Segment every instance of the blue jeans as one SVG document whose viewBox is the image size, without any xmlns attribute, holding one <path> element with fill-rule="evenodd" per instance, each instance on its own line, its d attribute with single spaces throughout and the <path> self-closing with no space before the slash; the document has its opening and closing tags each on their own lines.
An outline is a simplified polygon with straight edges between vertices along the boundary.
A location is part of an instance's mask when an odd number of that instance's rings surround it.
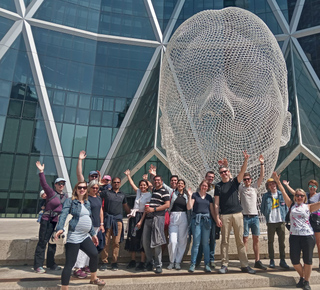
<svg viewBox="0 0 320 290">
<path fill-rule="evenodd" d="M 211 229 L 209 242 L 210 250 L 210 262 L 214 262 L 215 258 L 214 256 L 215 254 L 216 238 L 215 240 L 216 228 L 216 224 L 214 220 L 212 220 L 212 225 Z M 196 264 L 200 264 L 200 261 L 201 263 L 203 252 L 202 245 L 200 242 L 200 244 L 197 257 L 196 260 Z"/>
<path fill-rule="evenodd" d="M 200 223 L 196 225 L 195 222 L 196 220 L 193 218 L 191 222 L 191 227 L 193 238 L 193 242 L 191 252 L 191 264 L 195 264 L 199 249 L 200 243 L 201 243 L 203 249 L 205 265 L 209 264 L 210 260 L 210 249 L 209 242 L 211 227 L 211 222 L 209 227 L 206 227 L 203 219 L 201 219 Z"/>
</svg>

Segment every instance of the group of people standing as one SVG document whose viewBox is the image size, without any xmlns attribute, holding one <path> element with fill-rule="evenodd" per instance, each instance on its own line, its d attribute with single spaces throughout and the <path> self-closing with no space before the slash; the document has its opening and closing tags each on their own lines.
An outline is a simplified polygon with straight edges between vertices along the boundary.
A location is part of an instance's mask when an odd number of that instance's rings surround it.
<svg viewBox="0 0 320 290">
<path fill-rule="evenodd" d="M 70 212 L 74 216 L 69 224 L 66 248 L 66 263 L 62 273 L 62 289 L 67 289 L 72 271 L 78 278 L 85 278 L 90 272 L 91 278 L 90 283 L 103 286 L 105 282 L 96 276 L 98 265 L 98 251 L 96 247 L 99 243 L 97 235 L 102 233 L 105 237 L 105 245 L 101 252 L 101 271 L 107 270 L 109 261 L 108 250 L 112 245 L 111 270 L 118 270 L 119 245 L 124 236 L 123 211 L 128 215 L 128 231 L 125 249 L 131 252 L 131 260 L 127 267 L 139 270 L 162 272 L 162 250 L 168 239 L 169 266 L 166 268 L 180 270 L 190 231 L 192 237 L 191 260 L 189 272 L 194 272 L 204 256 L 204 272 L 210 272 L 216 267 L 214 259 L 217 231 L 221 229 L 221 266 L 219 273 L 224 274 L 228 272 L 229 255 L 228 257 L 230 233 L 233 229 L 242 272 L 253 274 L 257 273 L 249 266 L 246 250 L 250 228 L 253 236 L 253 247 L 255 258 L 254 268 L 266 270 L 259 257 L 259 239 L 260 231 L 257 202 L 258 198 L 258 189 L 264 180 L 264 158 L 260 154 L 259 159 L 261 168 L 258 180 L 253 182 L 250 173 L 246 172 L 249 158 L 247 152 L 243 151 L 244 161 L 237 177 L 232 177 L 226 159 L 219 162 L 219 172 L 222 180 L 214 185 L 214 171 L 208 171 L 195 193 L 186 188 L 185 181 L 174 174 L 170 179 L 170 186 L 165 184 L 152 165 L 149 170 L 150 178 L 145 174 L 137 187 L 133 181 L 129 170 L 124 171 L 136 195 L 133 208 L 129 208 L 125 193 L 120 191 L 121 179 L 117 177 L 103 176 L 104 184 L 98 181 L 100 175 L 98 171 L 90 171 L 89 182 L 85 182 L 82 173 L 82 162 L 86 157 L 85 151 L 80 151 L 77 169 L 78 182 L 74 188 L 71 199 L 67 199 L 62 190 L 66 181 L 62 178 L 56 179 L 54 190 L 46 184 L 44 174 L 44 164 L 36 163 L 40 173 L 40 183 L 46 194 L 46 205 L 40 224 L 39 240 L 35 255 L 34 269 L 39 273 L 45 272 L 43 266 L 45 246 L 55 228 L 58 236 L 62 234 L 65 219 Z M 315 180 L 309 181 L 310 193 L 309 197 L 302 189 L 293 190 L 287 181 L 283 182 L 294 197 L 292 201 L 282 186 L 279 176 L 274 172 L 273 177 L 267 180 L 266 186 L 267 192 L 262 196 L 261 211 L 266 217 L 268 233 L 268 249 L 270 261 L 269 268 L 275 268 L 273 246 L 275 232 L 278 236 L 280 255 L 280 268 L 289 269 L 285 259 L 285 217 L 289 207 L 291 220 L 290 241 L 290 257 L 294 267 L 300 275 L 300 280 L 296 287 L 311 289 L 309 283 L 312 266 L 312 254 L 315 243 L 314 232 L 320 233 L 318 218 L 320 214 L 320 193 L 315 193 L 318 186 Z M 62 269 L 54 261 L 55 245 L 49 244 L 47 255 L 47 268 L 54 270 Z M 304 266 L 300 265 L 300 254 L 302 250 Z M 136 262 L 136 253 L 140 253 L 141 261 Z M 315 222 L 309 224 L 309 216 L 312 211 L 311 218 Z M 320 234 L 316 242 L 320 247 Z"/>
</svg>

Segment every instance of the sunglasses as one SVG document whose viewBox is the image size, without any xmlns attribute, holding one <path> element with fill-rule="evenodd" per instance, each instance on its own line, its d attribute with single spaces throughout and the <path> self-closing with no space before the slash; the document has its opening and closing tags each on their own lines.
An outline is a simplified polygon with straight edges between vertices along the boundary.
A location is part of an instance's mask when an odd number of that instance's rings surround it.
<svg viewBox="0 0 320 290">
<path fill-rule="evenodd" d="M 116 183 L 121 183 L 119 182 L 114 182 L 116 181 L 112 182 L 118 184 Z"/>
<path fill-rule="evenodd" d="M 227 170 L 223 170 L 225 171 L 220 171 L 219 173 L 220 175 L 223 174 L 227 173 L 229 171 Z"/>
<path fill-rule="evenodd" d="M 83 189 L 86 190 L 87 188 L 87 186 L 78 186 L 77 189 L 79 190 Z"/>
<path fill-rule="evenodd" d="M 296 199 L 297 198 L 301 197 L 299 198 L 304 198 L 305 196 L 306 195 L 295 194 Z"/>
<path fill-rule="evenodd" d="M 56 183 L 57 185 L 61 186 L 65 186 L 65 182 L 60 182 Z"/>
<path fill-rule="evenodd" d="M 243 181 L 249 181 L 251 179 L 249 178 L 244 178 Z"/>
<path fill-rule="evenodd" d="M 98 175 L 91 175 L 92 178 L 98 178 Z"/>
<path fill-rule="evenodd" d="M 312 188 L 317 189 L 317 186 L 315 185 L 309 185 L 309 188 Z"/>
<path fill-rule="evenodd" d="M 95 190 L 99 190 L 99 187 L 91 187 L 91 189 Z"/>
</svg>

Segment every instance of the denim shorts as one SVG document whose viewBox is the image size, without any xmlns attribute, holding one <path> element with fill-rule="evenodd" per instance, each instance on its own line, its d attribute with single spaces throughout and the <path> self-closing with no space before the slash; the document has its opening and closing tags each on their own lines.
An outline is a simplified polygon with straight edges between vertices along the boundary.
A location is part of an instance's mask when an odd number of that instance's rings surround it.
<svg viewBox="0 0 320 290">
<path fill-rule="evenodd" d="M 248 216 L 244 215 L 243 217 L 244 227 L 244 232 L 243 236 L 246 237 L 250 236 L 249 235 L 249 231 L 251 228 L 252 235 L 259 236 L 260 234 L 260 227 L 259 220 L 258 216 Z"/>
</svg>

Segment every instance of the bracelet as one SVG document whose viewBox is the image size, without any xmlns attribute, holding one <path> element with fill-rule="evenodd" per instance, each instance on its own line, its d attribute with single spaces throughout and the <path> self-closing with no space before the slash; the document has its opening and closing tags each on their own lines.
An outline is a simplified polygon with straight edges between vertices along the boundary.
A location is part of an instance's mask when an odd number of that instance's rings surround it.
<svg viewBox="0 0 320 290">
<path fill-rule="evenodd" d="M 100 225 L 104 225 L 104 223 L 100 223 Z"/>
</svg>

